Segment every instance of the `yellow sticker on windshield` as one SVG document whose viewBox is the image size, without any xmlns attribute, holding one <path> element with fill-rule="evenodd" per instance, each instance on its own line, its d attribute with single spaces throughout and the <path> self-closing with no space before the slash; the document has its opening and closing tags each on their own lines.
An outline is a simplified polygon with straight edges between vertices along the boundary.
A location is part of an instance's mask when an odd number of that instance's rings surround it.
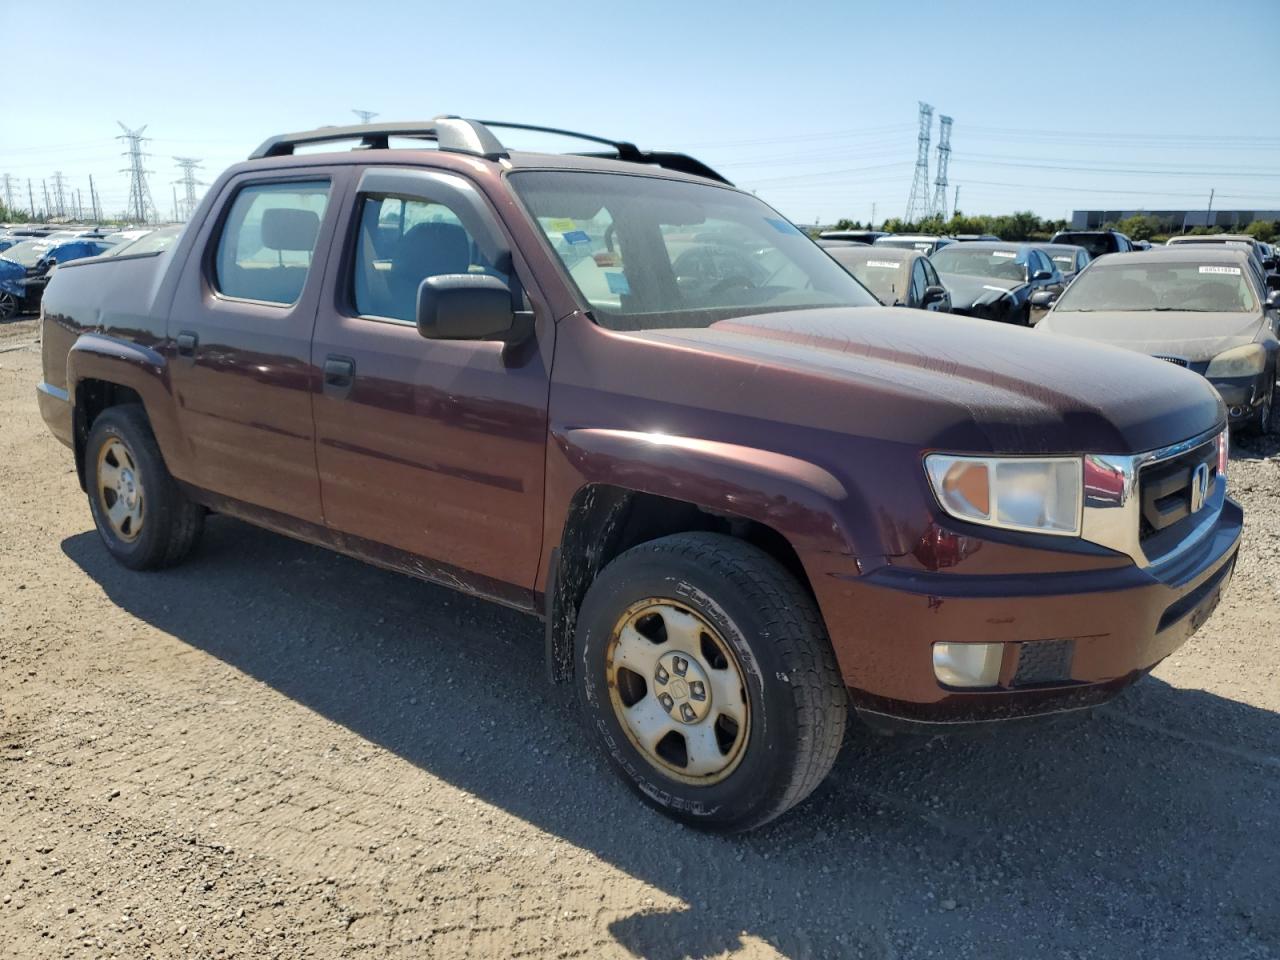
<svg viewBox="0 0 1280 960">
<path fill-rule="evenodd" d="M 576 230 L 576 224 L 574 220 L 569 218 L 554 218 L 549 221 L 548 228 L 550 232 L 559 233 L 571 232 Z"/>
</svg>

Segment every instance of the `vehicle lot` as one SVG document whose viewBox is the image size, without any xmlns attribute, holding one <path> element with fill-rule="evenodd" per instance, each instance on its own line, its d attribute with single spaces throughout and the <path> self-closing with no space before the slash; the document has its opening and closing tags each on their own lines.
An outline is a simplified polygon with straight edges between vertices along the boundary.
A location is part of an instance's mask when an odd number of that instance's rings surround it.
<svg viewBox="0 0 1280 960">
<path fill-rule="evenodd" d="M 1148 680 L 1095 715 L 961 739 L 879 738 L 854 730 L 831 778 L 792 815 L 746 838 L 701 836 L 640 805 L 604 767 L 565 694 L 544 684 L 541 626 L 531 619 L 224 519 L 214 519 L 192 561 L 165 574 L 133 574 L 110 560 L 98 541 L 66 450 L 48 435 L 33 402 L 39 367 L 33 320 L 0 327 L 0 627 L 0 956 L 563 957 L 920 957 L 1268 957 L 1280 955 L 1280 624 L 1280 448 L 1274 440 L 1234 456 L 1230 485 L 1247 510 L 1245 539 L 1232 588 L 1208 626 Z"/>
</svg>

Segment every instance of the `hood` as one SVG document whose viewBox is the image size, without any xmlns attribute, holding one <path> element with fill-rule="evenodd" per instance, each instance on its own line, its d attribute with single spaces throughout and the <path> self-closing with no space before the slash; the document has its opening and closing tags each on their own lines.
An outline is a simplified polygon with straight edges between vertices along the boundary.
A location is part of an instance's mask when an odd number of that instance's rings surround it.
<svg viewBox="0 0 1280 960">
<path fill-rule="evenodd" d="M 746 362 L 727 369 L 717 402 L 770 419 L 930 448 L 973 452 L 1044 453 L 1131 453 L 1158 448 L 1212 429 L 1224 421 L 1220 398 L 1204 378 L 1169 363 L 1076 339 L 1046 336 L 1034 330 L 928 311 L 886 307 L 786 311 L 723 321 L 706 328 L 652 330 L 629 335 Z"/>
<path fill-rule="evenodd" d="M 1025 284 L 1021 281 L 998 278 L 987 278 L 939 272 L 940 278 L 951 294 L 953 308 L 966 308 L 988 304 L 999 299 L 1005 294 Z"/>
<path fill-rule="evenodd" d="M 1254 342 L 1263 326 L 1263 314 L 1237 313 L 1105 311 L 1055 311 L 1046 314 L 1037 327 L 1040 331 L 1081 338 L 1151 355 L 1180 357 L 1194 363 L 1209 360 L 1223 351 Z"/>
<path fill-rule="evenodd" d="M 12 280 L 24 277 L 26 274 L 26 268 L 16 262 L 4 259 L 0 256 L 0 280 Z"/>
</svg>

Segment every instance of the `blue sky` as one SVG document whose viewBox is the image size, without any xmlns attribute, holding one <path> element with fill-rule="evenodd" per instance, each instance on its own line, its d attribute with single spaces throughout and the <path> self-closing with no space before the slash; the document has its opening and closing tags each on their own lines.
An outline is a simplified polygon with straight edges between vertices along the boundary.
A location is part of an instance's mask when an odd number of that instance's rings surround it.
<svg viewBox="0 0 1280 960">
<path fill-rule="evenodd" d="M 207 182 L 273 133 L 353 121 L 352 108 L 378 111 L 380 120 L 423 119 L 442 112 L 549 124 L 694 153 L 800 222 L 904 214 L 915 161 L 917 100 L 954 119 L 950 181 L 967 213 L 996 213 L 1024 209 L 1059 218 L 1073 208 L 1199 208 L 1216 189 L 1215 208 L 1280 206 L 1280 0 L 985 2 L 651 2 L 323 3 L 34 3 L 1 0 L 7 37 L 56 39 L 56 58 L 47 42 L 9 42 L 5 60 L 10 92 L 0 117 L 0 172 L 13 174 L 24 204 L 29 176 L 40 204 L 41 181 L 59 170 L 86 195 L 91 173 L 109 209 L 121 209 L 128 196 L 116 121 L 147 127 L 151 192 L 162 213 L 170 208 L 175 155 L 202 158 Z"/>
</svg>

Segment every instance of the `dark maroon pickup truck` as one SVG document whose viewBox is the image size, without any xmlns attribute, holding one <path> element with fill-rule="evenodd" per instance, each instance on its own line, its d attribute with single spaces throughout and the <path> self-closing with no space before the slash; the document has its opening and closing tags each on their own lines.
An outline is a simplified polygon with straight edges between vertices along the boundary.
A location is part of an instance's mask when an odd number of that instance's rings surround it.
<svg viewBox="0 0 1280 960">
<path fill-rule="evenodd" d="M 1226 495 L 1227 433 L 1222 401 L 1200 376 L 1146 356 L 966 318 L 884 307 L 788 220 L 690 158 L 617 144 L 615 157 L 509 152 L 484 123 L 443 117 L 430 124 L 371 125 L 274 138 L 216 182 L 180 239 L 165 253 L 80 261 L 60 267 L 44 298 L 42 415 L 71 449 L 105 548 L 135 570 L 175 564 L 192 549 L 211 510 L 545 617 L 548 673 L 576 685 L 590 726 L 615 768 L 648 801 L 684 821 L 731 831 L 760 825 L 803 799 L 827 774 L 840 747 L 850 706 L 869 722 L 924 729 L 1072 710 L 1105 701 L 1166 657 L 1206 621 L 1231 575 L 1243 514 Z M 294 155 L 295 145 L 358 139 L 359 150 Z M 392 135 L 433 142 L 393 150 Z"/>
</svg>

